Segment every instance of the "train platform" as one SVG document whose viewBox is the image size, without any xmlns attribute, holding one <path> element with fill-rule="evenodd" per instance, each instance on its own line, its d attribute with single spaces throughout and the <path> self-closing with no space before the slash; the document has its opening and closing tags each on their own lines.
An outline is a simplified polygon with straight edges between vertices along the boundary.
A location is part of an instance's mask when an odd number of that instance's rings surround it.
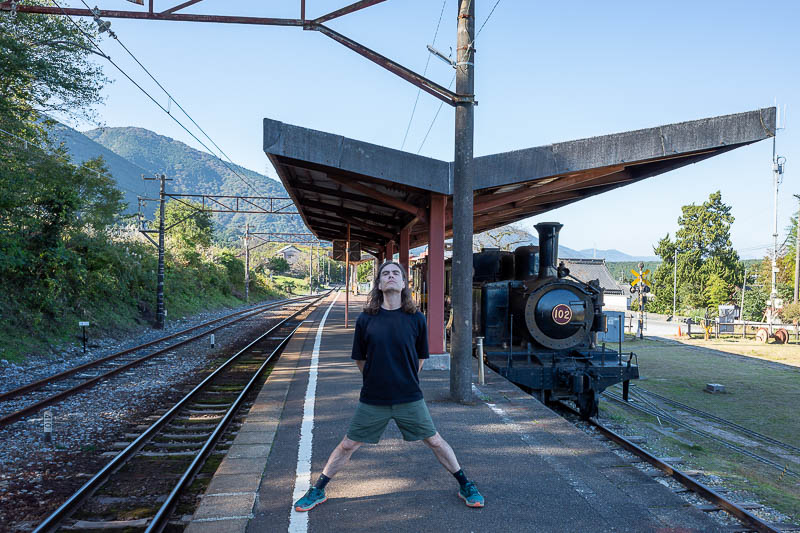
<svg viewBox="0 0 800 533">
<path fill-rule="evenodd" d="M 487 502 L 483 509 L 468 508 L 457 496 L 458 484 L 422 442 L 406 443 L 392 422 L 378 445 L 364 445 L 327 487 L 328 501 L 307 513 L 295 512 L 292 504 L 319 475 L 329 454 L 343 437 L 358 400 L 362 376 L 350 358 L 354 322 L 363 304 L 363 298 L 350 299 L 350 328 L 344 329 L 344 294 L 334 292 L 302 325 L 275 367 L 210 484 L 186 531 L 190 533 L 262 532 L 409 531 L 654 532 L 723 531 L 721 526 L 591 437 L 494 373 L 488 372 L 485 386 L 475 386 L 475 403 L 466 406 L 449 400 L 449 372 L 440 370 L 422 370 L 421 385 L 437 429 L 452 446 L 467 476 L 476 482 Z"/>
</svg>

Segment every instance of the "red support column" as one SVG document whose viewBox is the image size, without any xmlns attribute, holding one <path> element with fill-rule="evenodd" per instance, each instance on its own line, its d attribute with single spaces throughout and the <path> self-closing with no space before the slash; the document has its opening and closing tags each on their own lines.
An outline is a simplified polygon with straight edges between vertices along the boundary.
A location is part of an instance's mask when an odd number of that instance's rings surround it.
<svg viewBox="0 0 800 533">
<path fill-rule="evenodd" d="M 410 228 L 408 227 L 403 229 L 400 233 L 399 252 L 399 261 L 405 270 L 407 275 L 409 274 L 409 255 L 410 233 Z"/>
<path fill-rule="evenodd" d="M 434 354 L 445 354 L 444 337 L 444 287 L 445 277 L 444 260 L 445 218 L 446 196 L 431 193 L 431 203 L 429 217 L 429 221 L 428 274 L 427 284 L 428 299 L 427 303 L 428 315 L 428 335 L 429 353 Z"/>
<path fill-rule="evenodd" d="M 386 250 L 386 260 L 389 261 L 393 260 L 393 258 L 395 251 L 395 242 L 392 240 L 387 242 L 385 250 Z"/>
</svg>

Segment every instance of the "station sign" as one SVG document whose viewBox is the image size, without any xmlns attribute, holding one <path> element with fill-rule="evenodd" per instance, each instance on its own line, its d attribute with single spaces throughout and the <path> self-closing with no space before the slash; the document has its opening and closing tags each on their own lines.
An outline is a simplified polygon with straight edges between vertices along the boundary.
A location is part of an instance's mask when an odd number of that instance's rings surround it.
<svg viewBox="0 0 800 533">
<path fill-rule="evenodd" d="M 333 240 L 332 260 L 346 262 L 347 246 L 347 240 Z M 360 242 L 350 241 L 350 262 L 358 262 L 361 258 L 361 253 Z"/>
</svg>

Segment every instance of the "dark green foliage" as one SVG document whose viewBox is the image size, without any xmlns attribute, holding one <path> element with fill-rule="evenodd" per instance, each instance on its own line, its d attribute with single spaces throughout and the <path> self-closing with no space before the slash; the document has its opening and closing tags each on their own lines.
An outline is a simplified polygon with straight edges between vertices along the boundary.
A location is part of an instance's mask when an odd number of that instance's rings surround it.
<svg viewBox="0 0 800 533">
<path fill-rule="evenodd" d="M 104 81 L 99 68 L 87 60 L 89 41 L 64 17 L 0 13 L 0 129 L 4 130 L 0 147 L 0 358 L 16 358 L 30 350 L 70 338 L 77 330 L 77 320 L 90 320 L 92 335 L 152 320 L 155 305 L 156 251 L 150 243 L 115 237 L 120 231 L 121 195 L 101 158 L 90 160 L 76 168 L 62 149 L 41 149 L 50 144 L 47 124 L 41 112 L 89 115 Z M 243 263 L 231 252 L 211 250 L 212 222 L 205 212 L 175 227 L 175 241 L 167 253 L 166 302 L 171 318 L 215 306 L 240 304 L 243 290 Z M 251 283 L 251 298 L 262 299 L 278 294 L 262 276 L 255 276 Z M 165 217 L 166 222 L 177 221 L 190 207 L 170 207 Z M 91 25 L 79 23 L 91 34 Z"/>
<path fill-rule="evenodd" d="M 732 208 L 722 202 L 721 193 L 717 191 L 709 196 L 708 200 L 699 206 L 694 204 L 682 207 L 682 213 L 678 220 L 680 227 L 673 242 L 667 234 L 654 248 L 655 253 L 663 259 L 653 277 L 653 292 L 656 298 L 648 303 L 648 310 L 664 313 L 672 313 L 676 251 L 677 255 L 677 311 L 692 309 L 708 309 L 712 316 L 717 315 L 717 305 L 734 301 L 736 285 L 741 286 L 743 268 L 730 240 L 730 228 L 734 220 L 730 212 Z"/>
<path fill-rule="evenodd" d="M 278 274 L 283 274 L 289 271 L 290 267 L 288 261 L 282 257 L 278 256 L 273 256 L 267 260 L 266 265 L 273 273 Z"/>
</svg>

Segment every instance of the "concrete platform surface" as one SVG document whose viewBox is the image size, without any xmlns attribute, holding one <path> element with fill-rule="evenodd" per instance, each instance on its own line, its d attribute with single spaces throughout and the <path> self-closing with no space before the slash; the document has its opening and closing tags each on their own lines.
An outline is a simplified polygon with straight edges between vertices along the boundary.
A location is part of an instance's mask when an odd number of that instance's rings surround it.
<svg viewBox="0 0 800 533">
<path fill-rule="evenodd" d="M 253 409 L 258 412 L 251 428 L 240 430 L 241 448 L 224 460 L 187 531 L 193 533 L 209 531 L 321 533 L 345 531 L 630 532 L 706 532 L 723 530 L 706 515 L 566 421 L 495 374 L 487 374 L 487 385 L 476 387 L 473 405 L 462 405 L 449 400 L 449 372 L 440 370 L 422 370 L 422 390 L 440 434 L 451 444 L 467 476 L 476 482 L 487 502 L 483 509 L 468 509 L 457 496 L 458 484 L 422 442 L 406 443 L 392 422 L 378 445 L 364 445 L 327 487 L 328 501 L 307 513 L 296 513 L 292 508 L 295 479 L 314 483 L 330 453 L 344 435 L 358 400 L 361 377 L 355 364 L 349 359 L 355 320 L 364 301 L 351 299 L 350 328 L 344 329 L 344 294 L 330 308 L 319 343 L 316 394 L 313 404 L 313 429 L 310 433 L 309 404 L 306 400 L 312 355 L 320 321 L 335 297 L 330 295 L 290 343 Z M 297 466 L 305 408 L 305 443 L 311 435 L 311 473 Z M 254 441 L 253 432 L 263 430 L 265 438 Z M 259 486 L 254 486 L 254 473 L 261 476 Z"/>
</svg>

